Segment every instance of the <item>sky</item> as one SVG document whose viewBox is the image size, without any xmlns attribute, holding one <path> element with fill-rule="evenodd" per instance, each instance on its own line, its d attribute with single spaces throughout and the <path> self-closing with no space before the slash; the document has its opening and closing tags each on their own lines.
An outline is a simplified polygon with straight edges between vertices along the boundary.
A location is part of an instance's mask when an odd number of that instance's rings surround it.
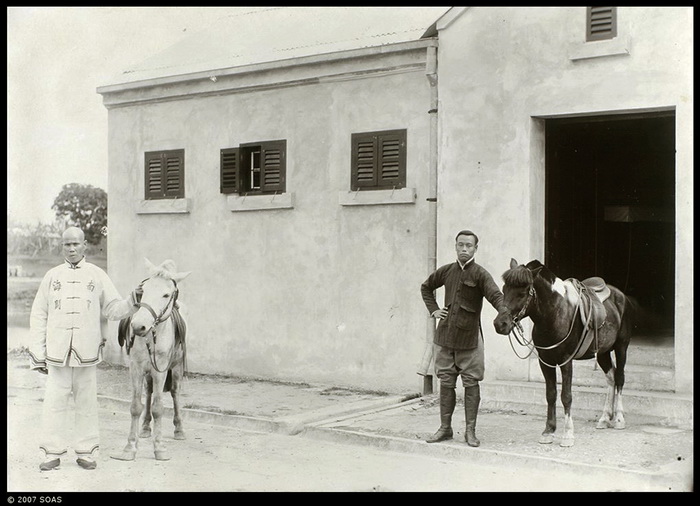
<svg viewBox="0 0 700 506">
<path fill-rule="evenodd" d="M 89 184 L 107 190 L 107 111 L 96 89 L 108 83 L 132 64 L 138 63 L 165 49 L 191 33 L 204 29 L 223 13 L 236 8 L 200 7 L 7 7 L 7 170 L 8 220 L 17 223 L 33 224 L 53 222 L 55 216 L 51 206 L 65 183 Z"/>
</svg>

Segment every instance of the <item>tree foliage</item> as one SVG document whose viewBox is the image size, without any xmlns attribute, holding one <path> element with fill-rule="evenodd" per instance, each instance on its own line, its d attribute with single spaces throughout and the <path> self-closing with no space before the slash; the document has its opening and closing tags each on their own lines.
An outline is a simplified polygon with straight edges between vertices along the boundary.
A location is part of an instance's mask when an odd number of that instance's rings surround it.
<svg viewBox="0 0 700 506">
<path fill-rule="evenodd" d="M 61 191 L 54 201 L 52 208 L 55 212 L 57 218 L 64 221 L 67 225 L 80 227 L 84 232 L 86 240 L 91 244 L 96 245 L 100 243 L 104 230 L 107 225 L 107 193 L 102 189 L 88 185 L 76 183 L 71 183 L 63 186 Z"/>
</svg>

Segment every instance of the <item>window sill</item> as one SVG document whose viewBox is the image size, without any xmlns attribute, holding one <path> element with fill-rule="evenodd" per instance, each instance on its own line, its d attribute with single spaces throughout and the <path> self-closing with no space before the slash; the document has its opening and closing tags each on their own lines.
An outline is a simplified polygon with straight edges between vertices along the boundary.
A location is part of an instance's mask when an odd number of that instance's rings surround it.
<svg viewBox="0 0 700 506">
<path fill-rule="evenodd" d="M 285 209 L 293 209 L 294 205 L 294 192 L 272 195 L 256 195 L 250 196 L 228 195 L 227 202 L 229 210 L 233 212 L 270 210 Z"/>
<path fill-rule="evenodd" d="M 574 61 L 608 56 L 625 55 L 630 55 L 630 37 L 618 37 L 608 40 L 586 42 L 582 44 L 573 46 L 570 50 L 569 56 L 570 60 Z"/>
<path fill-rule="evenodd" d="M 188 198 L 179 198 L 176 199 L 141 200 L 138 204 L 138 208 L 135 214 L 186 214 L 190 213 L 192 201 Z"/>
<path fill-rule="evenodd" d="M 395 190 L 375 190 L 353 191 L 343 191 L 339 192 L 339 202 L 341 206 L 373 205 L 390 204 L 415 204 L 416 196 L 414 188 L 403 188 Z"/>
</svg>

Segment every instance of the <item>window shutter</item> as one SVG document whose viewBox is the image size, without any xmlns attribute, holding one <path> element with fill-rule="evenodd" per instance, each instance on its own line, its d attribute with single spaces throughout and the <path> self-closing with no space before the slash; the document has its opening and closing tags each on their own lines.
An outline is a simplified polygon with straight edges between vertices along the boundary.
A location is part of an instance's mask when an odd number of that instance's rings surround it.
<svg viewBox="0 0 700 506">
<path fill-rule="evenodd" d="M 229 148 L 227 149 L 222 149 L 220 153 L 220 192 L 224 194 L 236 193 L 240 190 L 238 186 L 239 180 L 239 148 Z"/>
<path fill-rule="evenodd" d="M 183 183 L 184 179 L 184 152 L 178 151 L 164 152 L 165 180 L 165 187 L 164 196 L 167 198 L 179 198 L 184 197 L 184 187 Z"/>
<path fill-rule="evenodd" d="M 351 139 L 352 152 L 351 155 L 351 188 L 353 191 L 363 187 L 372 187 L 377 185 L 377 151 L 378 140 L 376 135 L 368 134 L 352 134 Z"/>
<path fill-rule="evenodd" d="M 180 198 L 184 198 L 184 150 L 168 150 L 170 151 L 149 152 L 145 153 L 145 198 L 148 200 L 153 199 Z"/>
<path fill-rule="evenodd" d="M 162 198 L 163 193 L 162 188 L 163 184 L 162 171 L 162 159 L 160 153 L 147 153 L 145 155 L 145 198 L 148 200 Z"/>
<path fill-rule="evenodd" d="M 609 39 L 613 38 L 617 35 L 616 30 L 616 7 L 587 7 L 587 21 L 586 40 L 591 41 Z"/>
<path fill-rule="evenodd" d="M 261 191 L 266 192 L 285 192 L 286 156 L 286 140 L 279 141 L 261 142 Z"/>
<path fill-rule="evenodd" d="M 387 131 L 352 134 L 351 139 L 352 152 L 351 157 L 351 190 L 355 191 L 363 188 L 382 189 L 404 188 L 406 183 L 406 130 Z"/>
<path fill-rule="evenodd" d="M 379 177 L 378 186 L 382 187 L 401 188 L 405 187 L 406 135 L 406 130 L 378 135 L 378 151 L 379 155 L 378 166 L 378 173 Z"/>
</svg>

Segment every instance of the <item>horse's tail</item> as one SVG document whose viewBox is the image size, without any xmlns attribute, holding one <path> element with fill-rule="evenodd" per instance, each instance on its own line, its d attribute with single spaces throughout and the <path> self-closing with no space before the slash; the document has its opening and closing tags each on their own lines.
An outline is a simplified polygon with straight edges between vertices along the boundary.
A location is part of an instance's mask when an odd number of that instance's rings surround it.
<svg viewBox="0 0 700 506">
<path fill-rule="evenodd" d="M 625 294 L 625 307 L 622 319 L 622 329 L 630 335 L 641 328 L 650 324 L 650 319 L 636 298 Z"/>
<path fill-rule="evenodd" d="M 163 392 L 169 392 L 171 391 L 172 383 L 172 371 L 170 368 L 167 373 L 165 382 L 164 383 Z"/>
<path fill-rule="evenodd" d="M 127 355 L 129 354 L 130 348 L 130 342 L 129 344 L 128 339 L 130 332 L 130 327 L 131 317 L 128 317 L 120 320 L 118 327 L 118 342 L 121 348 L 126 344 Z"/>
</svg>

